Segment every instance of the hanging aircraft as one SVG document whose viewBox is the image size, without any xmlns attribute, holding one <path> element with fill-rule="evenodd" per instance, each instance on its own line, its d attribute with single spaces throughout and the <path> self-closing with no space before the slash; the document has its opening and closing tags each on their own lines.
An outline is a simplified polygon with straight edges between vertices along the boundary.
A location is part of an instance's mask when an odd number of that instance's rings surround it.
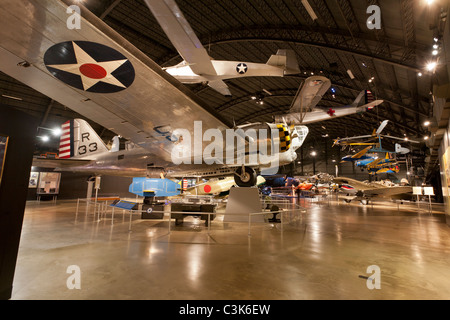
<svg viewBox="0 0 450 320">
<path fill-rule="evenodd" d="M 388 135 L 383 135 L 381 134 L 384 129 L 388 124 L 389 120 L 384 120 L 380 125 L 378 129 L 374 131 L 372 135 L 368 135 L 358 136 L 347 138 L 338 138 L 334 140 L 333 146 L 337 145 L 345 148 L 349 146 L 362 145 L 368 145 L 373 147 L 368 147 L 372 153 L 391 153 L 406 154 L 410 152 L 410 149 L 403 147 L 398 143 L 396 143 L 394 151 L 390 150 L 383 149 L 382 144 L 382 139 L 387 139 L 400 140 L 405 142 L 405 138 L 396 137 Z M 408 138 L 407 143 L 420 143 L 419 141 L 409 140 Z M 351 142 L 354 140 L 364 140 L 364 142 L 359 141 L 357 142 Z"/>
<path fill-rule="evenodd" d="M 412 194 L 412 186 L 384 186 L 380 184 L 372 182 L 372 183 L 363 182 L 353 179 L 345 177 L 336 177 L 332 180 L 339 185 L 341 193 L 346 194 L 343 197 L 346 202 L 350 202 L 354 200 L 358 200 L 364 204 L 368 204 L 372 200 L 377 198 L 386 199 L 409 199 Z"/>
<path fill-rule="evenodd" d="M 374 160 L 374 157 L 371 155 L 367 155 L 367 153 L 371 148 L 372 150 L 372 146 L 369 146 L 355 154 L 346 156 L 341 159 L 341 162 L 354 162 L 366 160 Z"/>
<path fill-rule="evenodd" d="M 25 84 L 121 136 L 130 142 L 125 150 L 109 150 L 90 126 L 82 120 L 76 119 L 64 124 L 60 147 L 60 161 L 53 164 L 64 170 L 102 174 L 164 178 L 195 176 L 207 177 L 233 175 L 238 186 L 255 186 L 258 171 L 275 169 L 296 160 L 296 150 L 301 146 L 308 133 L 308 128 L 301 126 L 288 126 L 284 123 L 255 123 L 230 129 L 232 125 L 213 109 L 207 106 L 191 92 L 125 39 L 77 1 L 64 0 L 60 1 L 44 0 L 17 1 L 13 7 L 7 0 L 0 0 L 2 15 L 0 22 L 0 70 Z M 69 28 L 71 5 L 76 5 L 80 10 L 80 29 Z M 225 138 L 229 129 L 233 132 L 233 144 L 224 143 L 216 134 Z M 237 155 L 243 155 L 243 161 L 227 161 L 235 159 Z M 252 148 L 262 144 L 267 146 L 265 150 Z M 222 158 L 218 148 L 222 143 L 224 149 Z M 245 136 L 252 129 L 257 135 Z M 276 161 L 263 161 L 262 156 Z"/>
<path fill-rule="evenodd" d="M 313 76 L 306 79 L 299 89 L 291 105 L 288 114 L 275 116 L 275 121 L 285 121 L 289 124 L 307 124 L 336 118 L 358 113 L 363 113 L 375 107 L 384 102 L 383 100 L 374 100 L 370 92 L 366 90 L 362 91 L 351 105 L 339 107 L 334 109 L 321 107 L 317 105 L 325 94 L 331 87 L 331 82 L 328 78 L 321 76 Z"/>
<path fill-rule="evenodd" d="M 164 68 L 164 70 L 173 76 L 181 82 L 186 84 L 193 83 L 206 83 L 213 89 L 226 96 L 232 95 L 227 85 L 223 80 L 234 78 L 261 76 L 273 76 L 282 77 L 286 75 L 299 73 L 300 71 L 295 54 L 292 50 L 279 49 L 276 55 L 272 55 L 266 64 L 237 61 L 221 61 L 212 59 L 207 51 L 203 46 L 183 14 L 174 0 L 144 0 L 173 45 L 179 53 L 183 60 L 182 62 L 174 66 Z"/>
<path fill-rule="evenodd" d="M 373 175 L 383 173 L 399 173 L 399 167 L 396 159 L 391 159 L 390 153 L 386 153 L 386 155 L 384 158 L 372 157 L 368 159 L 356 161 L 356 166 L 361 168 L 361 170 L 367 169 L 368 173 Z"/>
</svg>

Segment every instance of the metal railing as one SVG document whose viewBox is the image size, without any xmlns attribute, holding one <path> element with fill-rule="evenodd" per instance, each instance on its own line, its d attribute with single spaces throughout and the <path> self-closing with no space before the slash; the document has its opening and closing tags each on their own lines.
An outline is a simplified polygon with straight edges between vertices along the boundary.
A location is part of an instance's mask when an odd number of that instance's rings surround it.
<svg viewBox="0 0 450 320">
<path fill-rule="evenodd" d="M 170 211 L 172 210 L 159 211 L 153 210 L 152 213 L 164 213 L 163 218 L 159 219 L 139 219 L 143 221 L 148 220 L 154 222 L 169 222 L 167 236 L 172 232 L 172 220 L 175 219 L 172 215 L 180 214 L 188 216 L 208 216 L 207 223 L 207 233 L 211 234 L 211 215 L 229 215 L 248 216 L 248 236 L 251 236 L 252 221 L 252 217 L 260 215 L 266 216 L 269 214 L 280 214 L 280 220 L 281 232 L 284 231 L 283 226 L 285 222 L 283 216 L 285 214 L 290 213 L 291 215 L 295 213 L 303 213 L 307 211 L 304 208 L 295 203 L 291 203 L 287 200 L 283 199 L 272 199 L 269 201 L 261 201 L 261 210 L 262 211 L 242 214 L 230 214 L 213 212 Z M 102 217 L 107 215 L 109 208 L 111 208 L 111 224 L 114 224 L 114 217 L 116 209 L 122 210 L 123 214 L 128 212 L 130 217 L 128 231 L 132 232 L 132 216 L 137 213 L 141 215 L 148 212 L 146 210 L 117 208 L 108 204 L 108 200 L 93 201 L 93 199 L 80 198 L 77 200 L 76 215 L 77 217 L 81 202 L 86 202 L 86 216 L 91 212 L 90 208 L 93 206 L 94 221 L 98 222 L 102 221 Z M 286 207 L 275 211 L 267 210 L 267 204 L 282 206 Z M 293 219 L 289 219 L 290 222 Z"/>
</svg>

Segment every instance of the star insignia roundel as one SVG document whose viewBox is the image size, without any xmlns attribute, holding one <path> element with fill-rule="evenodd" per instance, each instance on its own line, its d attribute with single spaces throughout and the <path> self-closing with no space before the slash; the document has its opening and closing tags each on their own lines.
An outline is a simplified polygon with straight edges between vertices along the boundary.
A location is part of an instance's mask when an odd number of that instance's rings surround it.
<svg viewBox="0 0 450 320">
<path fill-rule="evenodd" d="M 44 62 L 49 72 L 58 79 L 67 84 L 78 89 L 90 92 L 101 93 L 110 93 L 122 91 L 127 88 L 134 82 L 135 76 L 135 71 L 130 61 L 122 54 L 116 50 L 101 44 L 85 41 L 69 41 L 54 45 L 47 50 L 44 56 Z"/>
<path fill-rule="evenodd" d="M 244 63 L 239 63 L 236 68 L 237 72 L 240 74 L 245 74 L 247 72 L 248 68 L 246 64 Z"/>
</svg>

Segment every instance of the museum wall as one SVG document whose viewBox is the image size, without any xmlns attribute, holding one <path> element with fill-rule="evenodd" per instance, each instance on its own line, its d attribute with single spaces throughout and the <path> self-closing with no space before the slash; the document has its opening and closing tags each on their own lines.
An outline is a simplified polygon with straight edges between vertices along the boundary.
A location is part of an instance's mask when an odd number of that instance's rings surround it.
<svg viewBox="0 0 450 320">
<path fill-rule="evenodd" d="M 62 172 L 59 193 L 57 197 L 59 200 L 85 198 L 87 193 L 87 189 L 88 185 L 87 181 L 90 175 L 88 174 L 84 174 L 68 172 Z M 133 178 L 112 176 L 102 176 L 101 185 L 98 195 L 103 196 L 108 196 L 112 195 L 119 196 L 123 198 L 135 198 L 135 195 L 128 192 L 128 188 L 132 181 Z M 36 188 L 29 188 L 28 193 L 27 200 L 37 200 Z M 51 197 L 41 197 L 41 200 L 46 200 L 51 199 Z M 34 171 L 45 172 L 48 170 L 43 169 L 36 170 Z M 95 195 L 95 190 L 92 194 Z"/>
<path fill-rule="evenodd" d="M 446 83 L 437 87 L 435 85 L 433 98 L 435 102 L 433 106 L 433 115 L 438 123 L 441 119 L 441 115 L 445 114 L 447 118 L 447 125 L 443 134 L 442 140 L 440 144 L 438 152 L 439 162 L 439 171 L 441 179 L 442 188 L 442 192 L 444 199 L 446 215 L 446 222 L 450 227 L 450 147 L 450 125 L 448 122 L 448 115 L 450 112 L 450 35 L 450 23 L 446 23 L 446 26 L 443 39 L 443 45 L 444 51 L 442 57 L 446 70 L 440 74 L 447 74 Z M 439 80 L 444 79 L 442 75 Z"/>
</svg>

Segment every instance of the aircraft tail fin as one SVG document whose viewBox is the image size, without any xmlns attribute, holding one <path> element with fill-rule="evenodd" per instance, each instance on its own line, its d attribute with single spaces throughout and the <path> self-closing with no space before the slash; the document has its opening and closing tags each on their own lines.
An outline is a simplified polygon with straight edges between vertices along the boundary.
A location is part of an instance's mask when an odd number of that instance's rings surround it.
<svg viewBox="0 0 450 320">
<path fill-rule="evenodd" d="M 375 100 L 375 99 L 371 91 L 367 90 L 362 90 L 359 94 L 355 100 L 351 105 L 353 107 L 357 108 L 362 111 L 367 111 L 372 109 L 380 104 L 384 102 L 384 100 Z"/>
<path fill-rule="evenodd" d="M 71 158 L 76 159 L 88 159 L 97 153 L 108 152 L 108 149 L 103 141 L 86 121 L 81 119 L 74 119 L 62 124 L 62 132 L 60 140 L 59 157 L 61 159 L 67 159 Z"/>
<path fill-rule="evenodd" d="M 283 49 L 279 49 L 276 55 L 272 55 L 269 59 L 266 64 L 268 65 L 285 68 L 284 69 L 284 73 L 287 74 L 296 74 L 300 72 L 300 70 L 296 56 L 294 51 L 293 50 Z"/>
<path fill-rule="evenodd" d="M 410 149 L 402 147 L 400 144 L 395 144 L 395 152 L 401 154 L 406 154 L 410 152 Z"/>
</svg>

